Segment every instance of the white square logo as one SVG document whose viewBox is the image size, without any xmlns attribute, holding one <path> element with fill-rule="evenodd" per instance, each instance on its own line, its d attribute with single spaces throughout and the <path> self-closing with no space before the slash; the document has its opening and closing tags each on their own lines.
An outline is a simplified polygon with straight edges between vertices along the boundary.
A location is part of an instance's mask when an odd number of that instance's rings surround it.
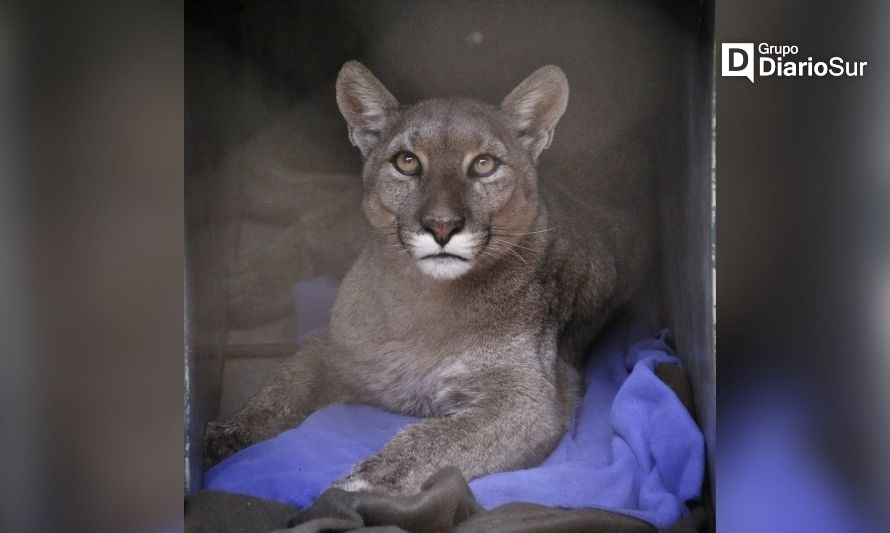
<svg viewBox="0 0 890 533">
<path fill-rule="evenodd" d="M 739 76 L 746 77 L 754 84 L 754 43 L 722 43 L 722 76 Z"/>
</svg>

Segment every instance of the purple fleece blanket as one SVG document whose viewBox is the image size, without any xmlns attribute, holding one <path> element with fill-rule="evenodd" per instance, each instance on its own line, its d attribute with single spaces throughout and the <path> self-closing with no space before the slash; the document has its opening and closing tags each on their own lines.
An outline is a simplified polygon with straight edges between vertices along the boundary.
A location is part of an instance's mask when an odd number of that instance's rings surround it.
<svg viewBox="0 0 890 533">
<path fill-rule="evenodd" d="M 686 514 L 685 501 L 699 498 L 704 472 L 704 446 L 701 432 L 674 392 L 653 373 L 655 365 L 662 362 L 681 364 L 665 342 L 666 332 L 647 337 L 628 322 L 611 326 L 594 345 L 585 375 L 585 394 L 575 416 L 573 429 L 566 433 L 550 456 L 536 468 L 489 475 L 472 481 L 469 485 L 480 504 L 487 509 L 509 502 L 521 501 L 570 508 L 594 507 L 624 513 L 646 520 L 659 528 L 665 528 Z M 246 494 L 303 507 L 310 505 L 316 497 L 356 464 L 380 449 L 402 428 L 420 419 L 389 413 L 373 407 L 334 404 L 313 414 L 299 427 L 233 455 L 207 472 L 204 481 L 207 489 Z"/>
</svg>

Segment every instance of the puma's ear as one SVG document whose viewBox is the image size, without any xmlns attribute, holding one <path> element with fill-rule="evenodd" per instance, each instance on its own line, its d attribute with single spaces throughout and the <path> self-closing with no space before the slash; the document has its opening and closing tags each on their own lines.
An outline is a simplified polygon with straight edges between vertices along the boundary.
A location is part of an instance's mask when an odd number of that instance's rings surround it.
<svg viewBox="0 0 890 533">
<path fill-rule="evenodd" d="M 533 161 L 537 161 L 539 154 L 551 144 L 555 126 L 565 111 L 568 99 L 568 82 L 562 70 L 558 66 L 548 65 L 537 70 L 516 87 L 501 103 L 501 108 L 512 120 L 514 129 L 531 156 Z"/>
<path fill-rule="evenodd" d="M 356 61 L 349 61 L 341 68 L 336 83 L 336 99 L 340 110 L 348 125 L 350 141 L 361 150 L 363 156 L 367 156 L 379 140 L 381 133 L 385 126 L 389 115 L 398 108 L 398 102 L 377 78 L 363 65 Z"/>
</svg>

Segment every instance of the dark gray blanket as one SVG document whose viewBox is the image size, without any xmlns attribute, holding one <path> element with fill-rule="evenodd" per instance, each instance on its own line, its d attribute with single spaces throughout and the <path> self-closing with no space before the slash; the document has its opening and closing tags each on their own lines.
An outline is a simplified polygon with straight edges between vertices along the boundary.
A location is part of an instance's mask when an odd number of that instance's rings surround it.
<svg viewBox="0 0 890 533">
<path fill-rule="evenodd" d="M 390 497 L 367 493 L 354 493 L 331 489 L 322 494 L 312 506 L 302 511 L 286 505 L 250 497 L 210 491 L 199 492 L 186 500 L 186 531 L 192 533 L 209 532 L 267 532 L 273 530 L 285 530 L 293 532 L 341 532 L 345 531 L 380 532 L 426 531 L 485 532 L 580 531 L 624 533 L 652 533 L 656 531 L 650 524 L 634 518 L 601 510 L 563 510 L 532 504 L 513 503 L 485 511 L 478 504 L 459 470 L 450 466 L 441 470 L 428 480 L 420 494 L 406 497 Z"/>
</svg>

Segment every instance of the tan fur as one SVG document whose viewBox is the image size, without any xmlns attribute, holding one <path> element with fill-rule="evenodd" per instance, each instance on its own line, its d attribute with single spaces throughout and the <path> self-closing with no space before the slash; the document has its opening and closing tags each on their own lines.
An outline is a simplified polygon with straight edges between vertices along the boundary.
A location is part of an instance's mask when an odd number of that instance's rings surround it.
<svg viewBox="0 0 890 533">
<path fill-rule="evenodd" d="M 363 209 L 373 235 L 341 285 L 328 331 L 294 358 L 231 422 L 209 427 L 207 450 L 214 460 L 296 424 L 317 408 L 333 401 L 360 402 L 429 419 L 400 432 L 382 451 L 357 466 L 338 486 L 392 493 L 415 493 L 427 477 L 447 464 L 459 467 L 468 478 L 504 470 L 531 466 L 543 459 L 569 424 L 579 386 L 578 364 L 596 333 L 616 308 L 626 301 L 639 280 L 649 241 L 631 214 L 539 192 L 535 163 L 553 138 L 554 129 L 568 102 L 568 84 L 560 68 L 549 66 L 538 70 L 506 97 L 499 108 L 463 99 L 431 100 L 403 107 L 365 67 L 352 61 L 343 67 L 337 85 L 337 99 L 353 140 L 365 156 Z M 468 165 L 482 153 L 498 157 L 502 166 L 489 179 L 468 175 Z M 434 241 L 424 221 L 460 221 L 460 229 L 443 246 Z M 390 161 L 403 149 L 415 155 L 424 169 L 418 176 L 402 176 Z"/>
</svg>

